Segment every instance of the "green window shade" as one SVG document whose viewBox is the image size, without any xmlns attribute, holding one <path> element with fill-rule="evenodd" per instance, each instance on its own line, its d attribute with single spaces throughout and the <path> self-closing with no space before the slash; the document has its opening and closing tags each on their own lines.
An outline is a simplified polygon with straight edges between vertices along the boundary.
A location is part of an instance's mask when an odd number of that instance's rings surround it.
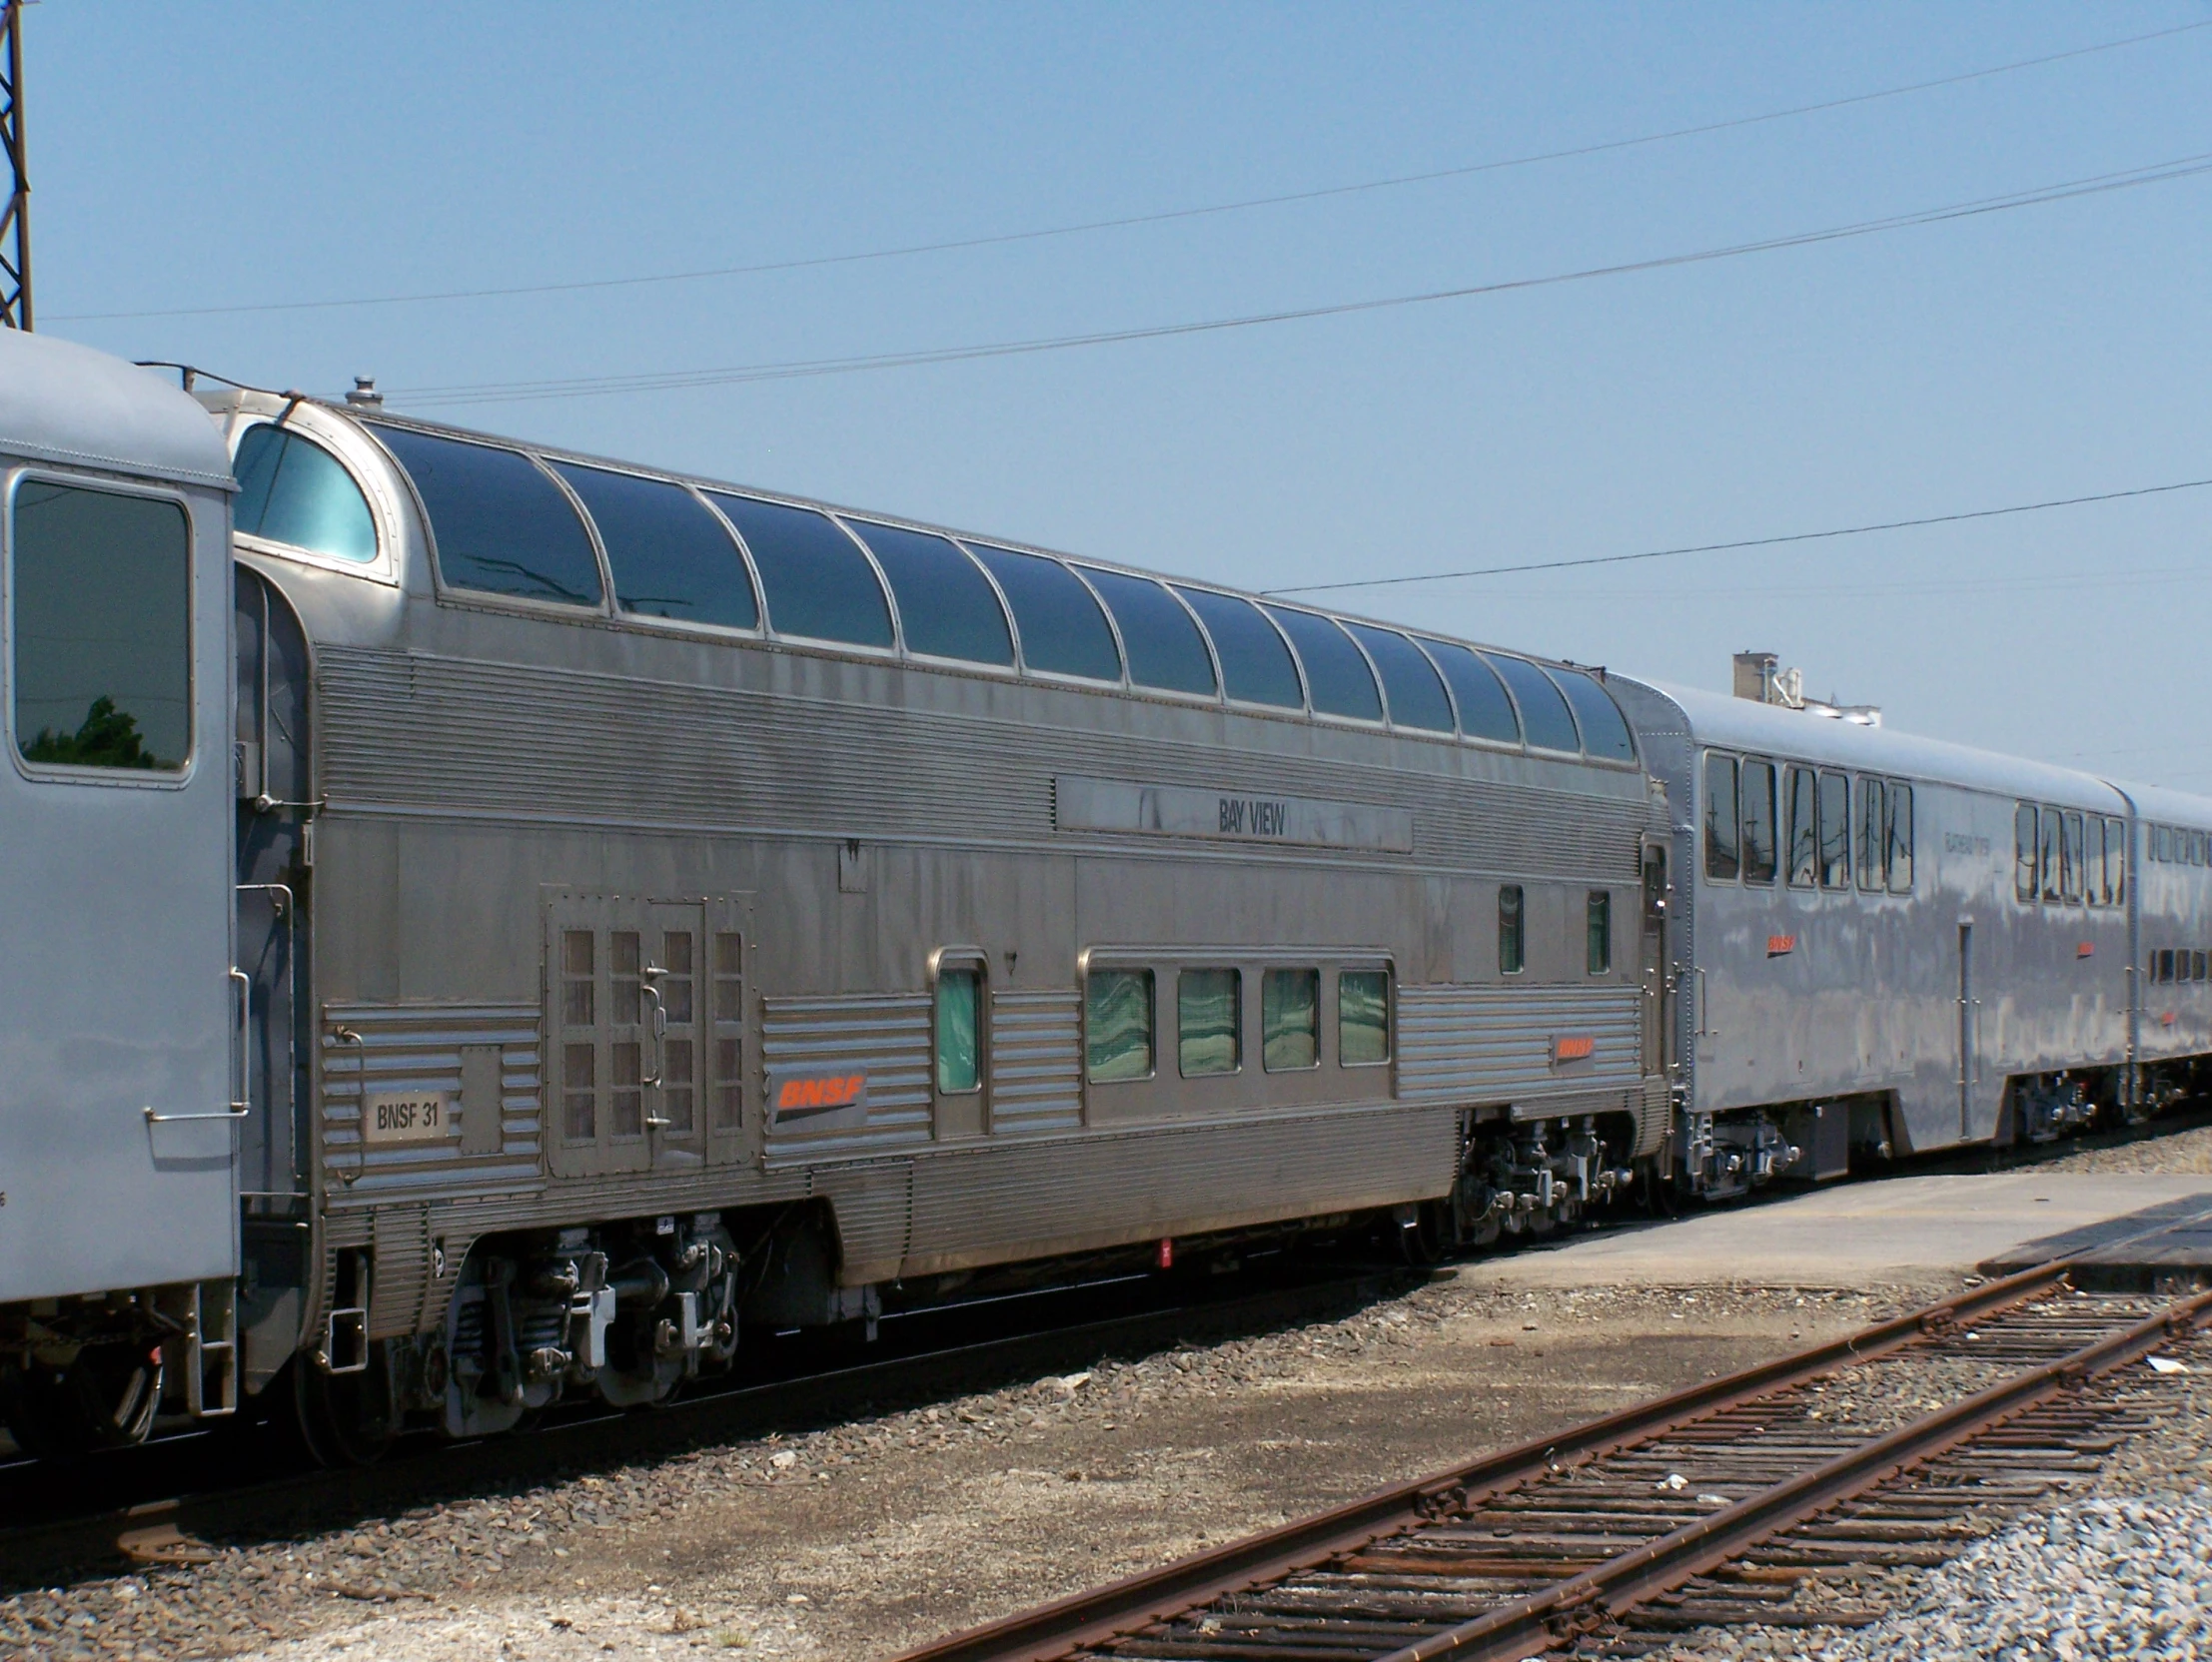
<svg viewBox="0 0 2212 1662">
<path fill-rule="evenodd" d="M 1316 969 L 1267 970 L 1263 977 L 1263 1066 L 1267 1072 L 1297 1071 L 1318 1066 L 1319 1010 L 1319 973 Z"/>
<path fill-rule="evenodd" d="M 940 1094 L 958 1094 L 976 1091 L 980 1084 L 979 1049 L 980 973 L 972 969 L 949 969 L 940 972 L 937 983 L 935 1007 L 936 1088 Z"/>
<path fill-rule="evenodd" d="M 1187 1078 L 1235 1074 L 1241 1065 L 1241 975 L 1236 969 L 1190 969 L 1178 976 L 1178 1040 L 1180 1073 Z"/>
<path fill-rule="evenodd" d="M 1339 975 L 1339 1062 L 1343 1067 L 1384 1063 L 1390 1059 L 1390 977 L 1385 971 L 1345 971 Z"/>
<path fill-rule="evenodd" d="M 1093 970 L 1087 978 L 1086 999 L 1087 1071 L 1090 1082 L 1099 1084 L 1145 1079 L 1154 1073 L 1154 977 L 1148 970 Z"/>
<path fill-rule="evenodd" d="M 1520 885 L 1502 885 L 1499 895 L 1499 963 L 1502 974 L 1521 973 L 1525 965 L 1525 913 L 1523 889 Z"/>
</svg>

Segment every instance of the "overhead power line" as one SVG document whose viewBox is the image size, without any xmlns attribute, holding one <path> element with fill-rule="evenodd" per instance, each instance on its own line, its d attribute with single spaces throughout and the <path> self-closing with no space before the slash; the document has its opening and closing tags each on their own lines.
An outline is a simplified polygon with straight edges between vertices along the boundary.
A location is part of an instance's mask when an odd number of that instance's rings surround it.
<svg viewBox="0 0 2212 1662">
<path fill-rule="evenodd" d="M 1780 109 L 1618 139 L 1440 169 L 1224 202 L 996 234 L 897 245 L 870 250 L 683 271 L 553 283 L 425 291 L 330 299 L 60 315 L 59 321 L 94 322 L 371 308 L 538 296 L 676 284 L 867 263 L 1020 244 L 1213 217 L 1402 188 L 1642 148 L 1879 102 L 2101 54 L 2212 28 L 2210 19 L 1931 79 Z"/>
<path fill-rule="evenodd" d="M 1879 532 L 1986 519 L 2210 487 L 2212 478 L 2191 480 L 1992 507 L 1815 530 L 1632 552 L 1289 586 L 1262 591 L 1272 595 L 1291 595 L 1398 586 L 1448 580 L 1626 564 L 1702 553 L 1751 549 L 1864 535 Z"/>
<path fill-rule="evenodd" d="M 1668 269 L 1918 227 L 2194 177 L 2212 171 L 2212 151 L 2138 168 L 1876 219 L 1682 253 L 1525 278 L 1510 279 L 1403 295 L 1172 324 L 897 353 L 601 377 L 396 389 L 388 397 L 418 409 L 529 402 L 789 380 L 992 359 L 1222 332 L 1404 308 Z"/>
</svg>

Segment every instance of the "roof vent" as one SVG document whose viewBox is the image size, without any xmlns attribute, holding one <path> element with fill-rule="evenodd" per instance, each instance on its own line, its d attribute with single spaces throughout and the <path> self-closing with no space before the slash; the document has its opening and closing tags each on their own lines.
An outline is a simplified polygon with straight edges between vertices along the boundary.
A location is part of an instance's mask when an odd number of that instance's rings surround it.
<svg viewBox="0 0 2212 1662">
<path fill-rule="evenodd" d="M 378 391 L 373 377 L 356 376 L 354 388 L 345 394 L 345 401 L 350 407 L 382 408 L 385 397 Z"/>
<path fill-rule="evenodd" d="M 1733 654 L 1733 694 L 1738 698 L 1871 727 L 1881 726 L 1881 711 L 1877 705 L 1844 705 L 1831 700 L 1810 699 L 1803 693 L 1801 670 L 1779 668 L 1777 655 L 1769 652 L 1746 651 Z"/>
</svg>

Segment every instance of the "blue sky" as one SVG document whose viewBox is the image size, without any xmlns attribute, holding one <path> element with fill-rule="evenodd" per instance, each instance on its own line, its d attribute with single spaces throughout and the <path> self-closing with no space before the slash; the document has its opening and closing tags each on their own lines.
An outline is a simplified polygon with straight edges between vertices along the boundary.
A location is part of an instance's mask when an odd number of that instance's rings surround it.
<svg viewBox="0 0 2212 1662">
<path fill-rule="evenodd" d="M 606 280 L 825 257 L 1163 212 L 1465 166 L 1757 115 L 2211 20 L 2212 6 L 1347 6 L 130 5 L 44 0 L 25 30 L 40 327 L 132 357 L 188 360 L 241 380 L 330 394 L 371 373 L 408 409 L 406 391 L 786 363 L 1181 323 L 1578 271 L 1856 222 L 2212 153 L 2212 28 L 1892 99 L 1594 155 L 1228 214 L 894 259 L 557 294 L 189 316 L 101 316 Z M 647 393 L 416 409 L 456 420 L 1253 587 L 1637 551 L 2212 477 L 2212 174 L 1876 236 L 1437 304 L 1033 356 Z M 1898 727 L 2211 791 L 2212 746 L 2195 694 L 2212 606 L 2212 489 L 2006 519 L 1629 566 L 1347 592 L 1344 607 L 1716 688 L 1735 648 L 1773 648 L 1819 692 L 1880 703 Z"/>
</svg>

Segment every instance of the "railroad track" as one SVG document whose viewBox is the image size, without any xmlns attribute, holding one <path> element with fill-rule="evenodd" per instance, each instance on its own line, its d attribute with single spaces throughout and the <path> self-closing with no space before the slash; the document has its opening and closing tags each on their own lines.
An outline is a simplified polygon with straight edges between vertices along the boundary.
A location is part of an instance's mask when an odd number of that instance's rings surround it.
<svg viewBox="0 0 2212 1662">
<path fill-rule="evenodd" d="M 1228 1546 L 908 1652 L 899 1662 L 1504 1662 L 1536 1655 L 1633 1658 L 1664 1649 L 1684 1630 L 1713 1625 L 1865 1625 L 1885 1613 L 1864 1588 L 1886 1571 L 1943 1562 L 2002 1517 L 2081 1477 L 2152 1417 L 2110 1375 L 2212 1323 L 2212 1291 L 2182 1300 L 2082 1295 L 2069 1286 L 2064 1261 L 2029 1270 L 1845 1338 L 1724 1377 Z M 1950 1384 L 1950 1400 L 1923 1414 L 1910 1394 L 1934 1377 Z M 1846 1395 L 1867 1413 L 1838 1415 Z"/>
</svg>

